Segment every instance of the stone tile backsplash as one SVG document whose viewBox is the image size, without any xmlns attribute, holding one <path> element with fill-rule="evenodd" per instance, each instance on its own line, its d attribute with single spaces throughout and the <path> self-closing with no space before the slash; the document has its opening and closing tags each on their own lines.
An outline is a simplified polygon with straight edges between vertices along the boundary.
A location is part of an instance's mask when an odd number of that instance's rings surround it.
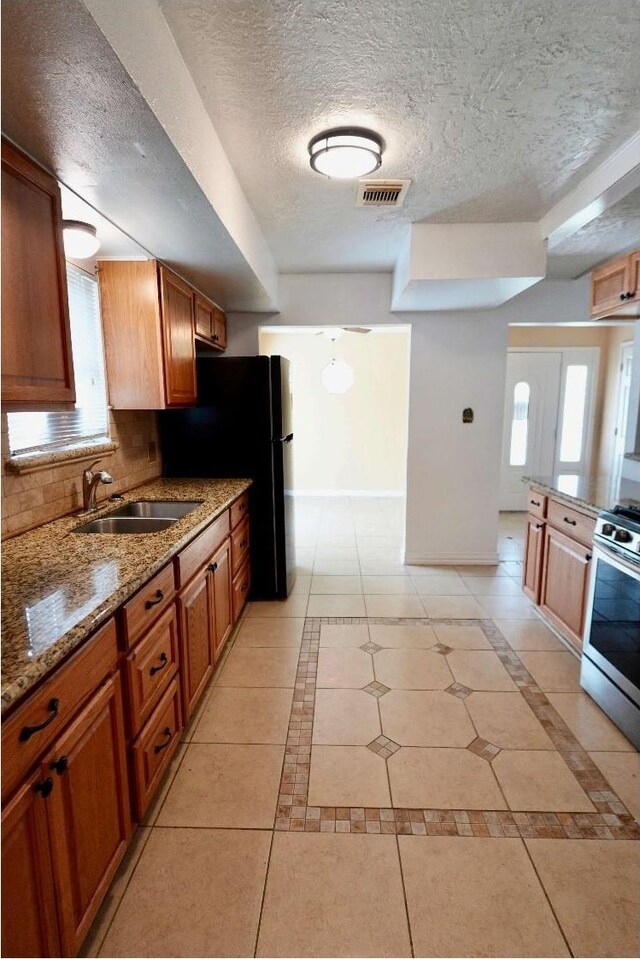
<svg viewBox="0 0 640 959">
<path fill-rule="evenodd" d="M 2 414 L 2 538 L 13 535 L 58 518 L 80 508 L 82 504 L 81 480 L 82 472 L 91 461 L 64 463 L 20 476 L 14 474 L 5 467 L 5 460 L 9 454 L 6 414 Z M 111 438 L 120 445 L 116 452 L 103 454 L 100 465 L 112 474 L 114 481 L 111 485 L 99 487 L 97 497 L 99 502 L 116 493 L 125 491 L 161 475 L 162 469 L 158 438 L 156 413 L 152 411 L 112 411 L 110 415 Z"/>
</svg>

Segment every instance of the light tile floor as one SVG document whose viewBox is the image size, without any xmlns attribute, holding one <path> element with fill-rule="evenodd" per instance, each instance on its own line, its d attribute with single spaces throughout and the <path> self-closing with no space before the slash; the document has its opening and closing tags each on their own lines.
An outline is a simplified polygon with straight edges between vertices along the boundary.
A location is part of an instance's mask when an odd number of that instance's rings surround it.
<svg viewBox="0 0 640 959">
<path fill-rule="evenodd" d="M 392 499 L 300 499 L 297 504 L 298 581 L 291 597 L 283 603 L 252 603 L 182 741 L 159 793 L 136 836 L 84 947 L 86 956 L 635 956 L 639 953 L 640 857 L 636 817 L 640 814 L 640 756 L 580 688 L 578 661 L 538 617 L 521 590 L 524 515 L 502 514 L 497 567 L 406 567 L 401 562 L 403 501 Z"/>
</svg>

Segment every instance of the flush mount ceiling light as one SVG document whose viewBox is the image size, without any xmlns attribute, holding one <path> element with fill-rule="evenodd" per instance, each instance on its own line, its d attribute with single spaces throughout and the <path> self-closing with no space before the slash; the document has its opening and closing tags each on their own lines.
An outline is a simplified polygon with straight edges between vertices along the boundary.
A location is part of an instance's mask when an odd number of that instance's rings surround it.
<svg viewBox="0 0 640 959">
<path fill-rule="evenodd" d="M 383 141 L 378 135 L 366 129 L 345 127 L 326 131 L 313 138 L 308 145 L 311 167 L 316 171 L 330 178 L 349 179 L 365 176 L 380 168 L 383 149 Z"/>
<path fill-rule="evenodd" d="M 66 256 L 76 259 L 86 259 L 94 255 L 100 247 L 100 242 L 97 236 L 96 226 L 86 222 L 75 220 L 63 220 L 63 233 L 64 247 Z"/>
<path fill-rule="evenodd" d="M 327 391 L 333 394 L 341 394 L 347 392 L 353 384 L 354 380 L 354 373 L 352 367 L 344 361 L 332 359 L 332 361 L 322 370 L 321 379 L 323 385 Z"/>
</svg>

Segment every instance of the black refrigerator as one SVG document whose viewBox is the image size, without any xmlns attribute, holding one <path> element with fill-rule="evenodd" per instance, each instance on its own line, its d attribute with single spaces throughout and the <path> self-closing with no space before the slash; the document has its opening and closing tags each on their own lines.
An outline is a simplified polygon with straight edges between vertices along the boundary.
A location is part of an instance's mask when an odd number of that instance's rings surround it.
<svg viewBox="0 0 640 959">
<path fill-rule="evenodd" d="M 292 426 L 288 359 L 278 356 L 224 357 L 203 355 L 197 358 L 197 385 L 198 405 L 192 408 L 161 411 L 159 418 L 164 475 L 172 477 L 252 478 L 253 484 L 250 490 L 251 594 L 252 599 L 285 599 L 295 582 L 293 511 Z"/>
</svg>

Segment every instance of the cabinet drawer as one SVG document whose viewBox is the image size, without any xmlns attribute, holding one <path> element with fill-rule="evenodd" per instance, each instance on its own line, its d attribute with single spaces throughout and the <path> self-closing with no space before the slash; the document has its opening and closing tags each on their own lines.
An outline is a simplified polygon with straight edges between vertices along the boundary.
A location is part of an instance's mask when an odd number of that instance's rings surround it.
<svg viewBox="0 0 640 959">
<path fill-rule="evenodd" d="M 248 597 L 250 585 L 250 565 L 248 561 L 234 577 L 232 587 L 233 622 L 236 622 Z"/>
<path fill-rule="evenodd" d="M 178 744 L 181 725 L 180 695 L 177 679 L 173 679 L 167 690 L 133 746 L 134 768 L 136 787 L 136 809 L 138 818 L 142 817 L 150 802 L 157 786 Z"/>
<path fill-rule="evenodd" d="M 232 571 L 234 575 L 248 559 L 250 542 L 249 523 L 247 518 L 232 532 L 231 539 Z"/>
<path fill-rule="evenodd" d="M 547 510 L 547 521 L 571 538 L 587 545 L 591 546 L 595 525 L 595 518 L 584 514 L 559 501 L 549 499 Z"/>
<path fill-rule="evenodd" d="M 78 708 L 117 665 L 117 643 L 115 623 L 112 618 L 77 652 L 13 713 L 2 725 L 2 796 L 7 796 L 17 785 L 19 781 L 73 717 Z"/>
<path fill-rule="evenodd" d="M 173 566 L 170 562 L 144 586 L 137 593 L 133 598 L 123 605 L 122 610 L 126 648 L 130 649 L 150 626 L 172 601 L 175 595 L 175 586 Z"/>
<path fill-rule="evenodd" d="M 183 587 L 204 563 L 210 558 L 227 536 L 229 532 L 229 513 L 227 509 L 223 514 L 194 539 L 191 543 L 180 552 L 176 560 L 178 573 L 179 586 Z"/>
<path fill-rule="evenodd" d="M 546 514 L 547 504 L 547 496 L 535 489 L 531 488 L 529 490 L 527 502 L 527 509 L 530 514 L 540 519 L 544 519 Z"/>
<path fill-rule="evenodd" d="M 174 676 L 178 667 L 177 618 L 175 606 L 173 604 L 150 629 L 126 660 L 126 669 L 130 707 L 130 727 L 134 736 L 151 713 L 155 704 Z"/>
<path fill-rule="evenodd" d="M 244 493 L 230 506 L 231 522 L 231 528 L 234 529 L 239 522 L 246 516 L 248 515 L 249 509 L 249 500 L 248 493 Z"/>
</svg>

